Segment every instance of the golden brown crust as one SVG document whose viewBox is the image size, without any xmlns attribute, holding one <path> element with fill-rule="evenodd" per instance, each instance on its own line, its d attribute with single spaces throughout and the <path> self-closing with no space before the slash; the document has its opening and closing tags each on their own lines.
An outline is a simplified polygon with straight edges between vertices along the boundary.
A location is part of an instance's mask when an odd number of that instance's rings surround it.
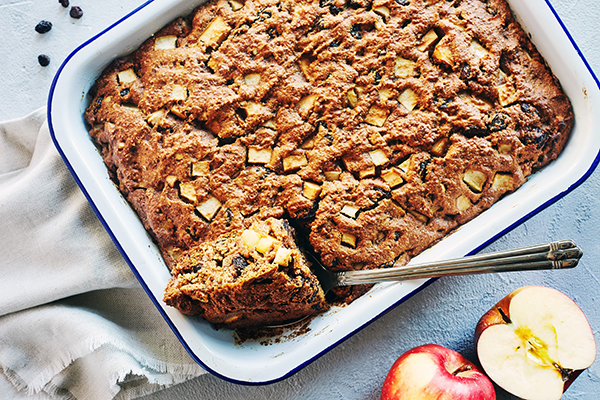
<svg viewBox="0 0 600 400">
<path fill-rule="evenodd" d="M 297 248 L 292 228 L 283 220 L 269 218 L 264 221 L 257 221 L 250 226 L 251 231 L 276 240 L 279 245 L 271 247 L 263 253 L 247 246 L 238 231 L 223 235 L 213 242 L 205 242 L 181 255 L 172 271 L 172 277 L 165 292 L 164 301 L 169 305 L 176 307 L 185 314 L 200 315 L 215 324 L 231 327 L 244 327 L 256 325 L 275 324 L 288 320 L 293 320 L 328 309 L 324 294 L 316 278 L 311 272 L 302 252 Z M 285 263 L 277 264 L 277 255 L 280 248 L 288 252 Z"/>
<path fill-rule="evenodd" d="M 213 248 L 219 240 L 229 240 L 243 247 L 235 238 L 259 221 L 291 220 L 328 268 L 346 270 L 404 263 L 523 184 L 529 175 L 558 156 L 574 123 L 571 107 L 559 84 L 503 0 L 323 0 L 305 1 L 269 0 L 218 0 L 206 4 L 186 18 L 178 19 L 145 42 L 138 51 L 110 65 L 96 82 L 85 117 L 114 179 L 162 250 L 175 275 L 166 292 L 169 303 L 187 312 L 197 311 L 212 321 L 225 324 L 234 307 L 224 311 L 219 304 L 199 304 L 200 291 L 184 288 L 180 267 L 191 259 L 209 265 Z M 246 304 L 244 324 L 274 322 Z M 365 289 L 338 290 L 340 297 L 353 298 Z M 274 264 L 262 254 L 256 265 Z M 241 303 L 245 286 L 234 289 Z M 303 307 L 287 304 L 287 313 Z M 217 283 L 204 291 L 219 291 Z M 323 300 L 312 301 L 323 309 Z"/>
</svg>

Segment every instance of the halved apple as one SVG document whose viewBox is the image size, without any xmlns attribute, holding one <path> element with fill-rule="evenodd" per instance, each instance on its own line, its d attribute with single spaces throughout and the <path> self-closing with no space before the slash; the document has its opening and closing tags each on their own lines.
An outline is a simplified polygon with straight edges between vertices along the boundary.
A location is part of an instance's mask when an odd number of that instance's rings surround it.
<svg viewBox="0 0 600 400">
<path fill-rule="evenodd" d="M 478 357 L 483 368 L 489 377 L 498 385 L 514 395 L 531 400 L 541 399 L 545 400 L 560 399 L 563 393 L 578 375 L 593 363 L 596 355 L 596 345 L 591 328 L 583 312 L 569 297 L 557 290 L 542 286 L 526 286 L 512 292 L 499 302 L 481 318 L 476 327 L 475 336 Z"/>
</svg>

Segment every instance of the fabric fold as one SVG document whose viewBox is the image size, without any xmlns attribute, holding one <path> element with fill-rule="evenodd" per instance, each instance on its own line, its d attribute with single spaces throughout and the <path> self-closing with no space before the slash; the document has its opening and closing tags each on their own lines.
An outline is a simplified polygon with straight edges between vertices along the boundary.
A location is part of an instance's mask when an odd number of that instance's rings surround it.
<svg viewBox="0 0 600 400">
<path fill-rule="evenodd" d="M 0 369 L 16 389 L 31 394 L 47 393 L 51 398 L 110 399 L 116 397 L 133 398 L 202 374 L 204 370 L 192 360 L 141 287 L 84 197 L 53 145 L 45 119 L 45 110 L 41 109 L 21 119 L 0 123 L 0 281 Z"/>
</svg>

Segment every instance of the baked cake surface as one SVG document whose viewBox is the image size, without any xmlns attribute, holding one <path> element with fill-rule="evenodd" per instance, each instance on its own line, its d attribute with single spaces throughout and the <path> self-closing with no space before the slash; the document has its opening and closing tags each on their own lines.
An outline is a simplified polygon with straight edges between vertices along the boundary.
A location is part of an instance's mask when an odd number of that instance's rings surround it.
<svg viewBox="0 0 600 400">
<path fill-rule="evenodd" d="M 554 76 L 502 0 L 299 0 L 221 0 L 210 2 L 163 28 L 133 53 L 112 63 L 95 82 L 85 118 L 114 180 L 157 243 L 173 275 L 165 291 L 165 301 L 185 313 L 199 315 L 216 324 L 235 327 L 269 324 L 326 310 L 329 306 L 302 252 L 310 248 L 326 266 L 336 271 L 401 265 L 523 184 L 529 175 L 558 156 L 573 126 L 573 110 Z M 350 300 L 364 293 L 365 287 L 336 289 L 338 298 Z"/>
</svg>

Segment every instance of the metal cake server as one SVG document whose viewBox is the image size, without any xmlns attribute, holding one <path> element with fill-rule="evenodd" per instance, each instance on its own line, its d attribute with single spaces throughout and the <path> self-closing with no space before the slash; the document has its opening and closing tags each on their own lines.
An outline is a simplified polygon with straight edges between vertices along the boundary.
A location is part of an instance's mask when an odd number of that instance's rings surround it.
<svg viewBox="0 0 600 400">
<path fill-rule="evenodd" d="M 324 267 L 312 254 L 306 254 L 313 265 L 313 271 L 319 280 L 325 293 L 335 287 L 368 284 L 389 281 L 400 281 L 412 279 L 432 278 L 453 275 L 461 275 L 497 272 L 572 268 L 576 266 L 583 254 L 582 250 L 571 240 L 562 240 L 548 243 L 510 250 L 481 254 L 443 261 L 437 261 L 426 263 L 365 270 L 333 272 Z"/>
</svg>

